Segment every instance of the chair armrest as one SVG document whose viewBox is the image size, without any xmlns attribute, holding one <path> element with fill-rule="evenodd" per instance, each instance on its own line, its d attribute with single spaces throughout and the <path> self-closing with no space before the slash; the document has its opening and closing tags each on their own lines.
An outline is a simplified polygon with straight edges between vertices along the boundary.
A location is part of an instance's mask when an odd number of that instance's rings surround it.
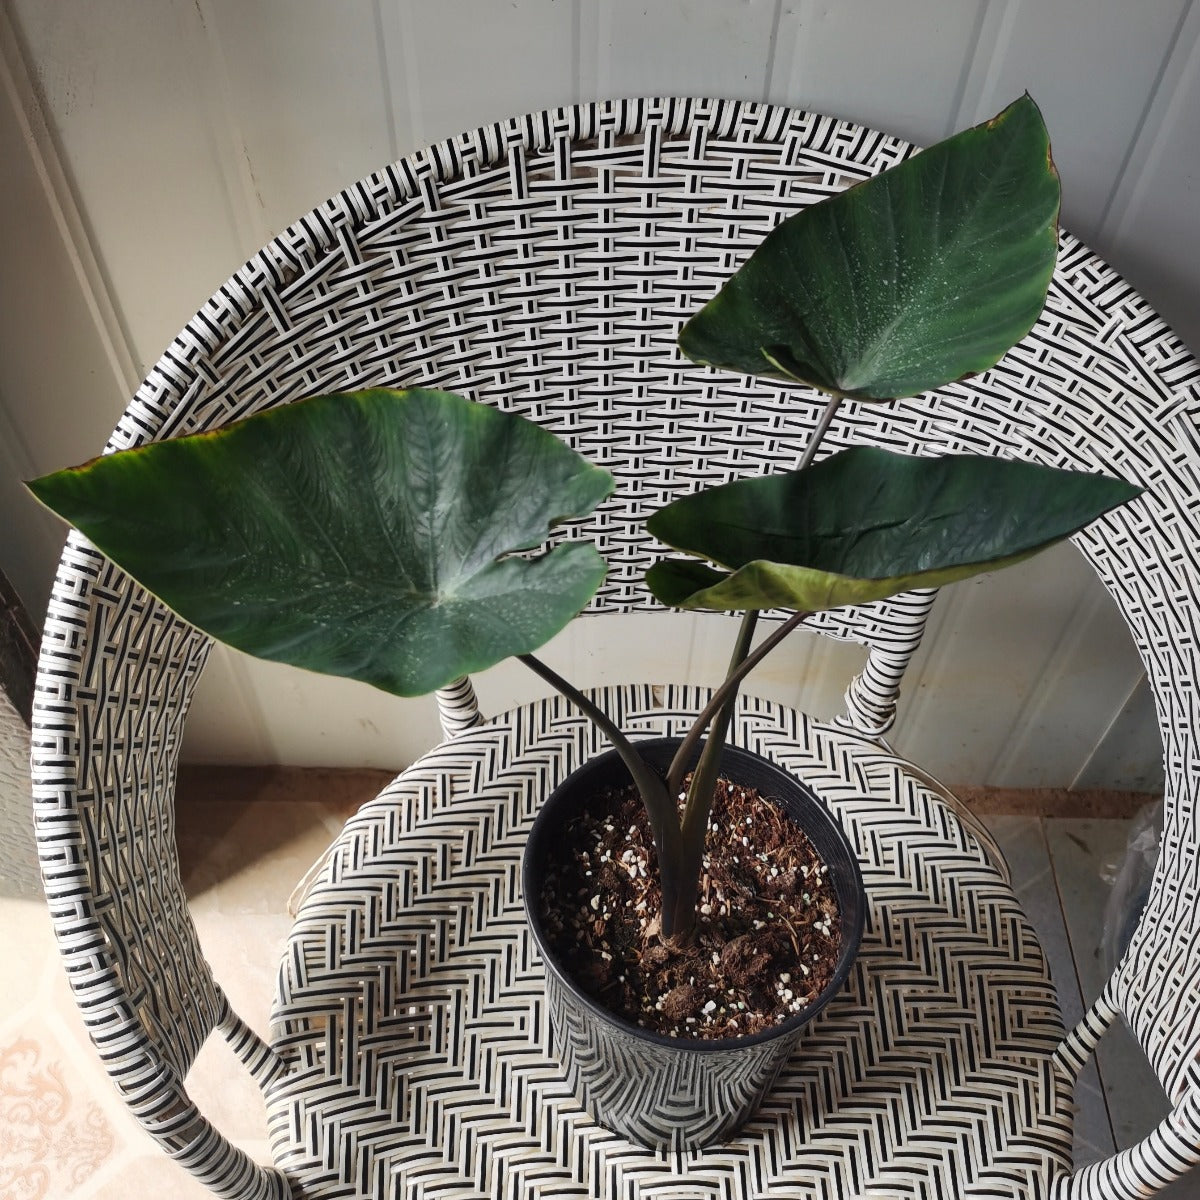
<svg viewBox="0 0 1200 1200">
<path fill-rule="evenodd" d="M 1049 1200 L 1147 1200 L 1200 1164 L 1200 1087 L 1192 1087 L 1169 1114 L 1142 1141 L 1105 1159 L 1054 1180 Z M 1061 1074 L 1074 1081 L 1104 1033 L 1121 1013 L 1115 1001 L 1115 975 L 1092 1007 L 1062 1042 L 1055 1055 L 1055 1067 Z"/>
<path fill-rule="evenodd" d="M 1051 1200 L 1143 1200 L 1153 1196 L 1200 1164 L 1200 1092 L 1192 1091 L 1140 1142 L 1110 1157 L 1056 1180 L 1051 1195 Z"/>
</svg>

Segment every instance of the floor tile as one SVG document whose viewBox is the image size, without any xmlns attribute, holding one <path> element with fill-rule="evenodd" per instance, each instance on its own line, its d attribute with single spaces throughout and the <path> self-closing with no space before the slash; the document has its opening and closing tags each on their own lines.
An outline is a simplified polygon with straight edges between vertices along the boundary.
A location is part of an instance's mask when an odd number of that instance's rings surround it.
<svg viewBox="0 0 1200 1200">
<path fill-rule="evenodd" d="M 56 976 L 62 973 L 61 960 L 44 898 L 22 898 L 0 897 L 0 928 L 3 938 L 3 952 L 0 956 L 0 995 L 8 999 L 0 1011 L 0 1022 L 33 1003 L 34 996 L 49 976 Z"/>
<path fill-rule="evenodd" d="M 982 819 L 1003 852 L 1010 869 L 1014 889 L 1027 886 L 1049 875 L 1052 869 L 1041 819 L 1035 816 L 1021 815 L 983 814 Z"/>
<path fill-rule="evenodd" d="M 52 1131 L 0 1115 L 0 1172 L 15 1163 L 45 1164 L 53 1187 L 31 1196 L 67 1195 L 92 1200 L 168 1194 L 175 1200 L 199 1200 L 210 1195 L 157 1149 L 124 1109 L 87 1039 L 61 967 L 42 900 L 0 900 L 0 1109 L 7 1088 L 59 1097 L 65 1123 Z M 285 903 L 294 884 L 336 833 L 345 817 L 386 783 L 385 773 L 332 773 L 307 780 L 302 800 L 294 797 L 296 779 L 271 771 L 223 777 L 212 773 L 193 778 L 191 798 L 178 810 L 181 856 L 203 950 L 241 1016 L 265 1034 L 277 961 L 290 925 Z M 985 818 L 1013 870 L 1013 885 L 1046 951 L 1067 1023 L 1075 1022 L 1104 981 L 1097 947 L 1108 886 L 1100 876 L 1101 865 L 1121 855 L 1126 821 L 1068 820 L 990 814 Z M 1142 1136 L 1166 1105 L 1140 1050 L 1122 1027 L 1111 1032 L 1077 1087 L 1076 1160 L 1081 1164 L 1097 1160 Z M 262 1163 L 270 1160 L 262 1101 L 244 1069 L 219 1039 L 211 1039 L 189 1077 L 189 1089 L 223 1132 Z M 1184 1180 L 1163 1194 L 1168 1200 L 1200 1200 L 1200 1178 Z M 0 1173 L 0 1196 L 7 1196 L 5 1176 Z"/>
<path fill-rule="evenodd" d="M 992 815 L 984 818 L 1011 867 L 1013 889 L 1036 932 L 1047 958 L 1067 1029 L 1080 1020 L 1084 1009 L 1067 930 L 1059 903 L 1043 820 L 1034 817 Z M 1112 1155 L 1116 1149 L 1106 1102 L 1096 1063 L 1091 1061 L 1079 1077 L 1075 1090 L 1076 1106 L 1074 1160 L 1078 1168 Z"/>
<path fill-rule="evenodd" d="M 59 1038 L 49 1023 L 32 1014 L 16 1029 L 0 1035 L 0 1197 L 32 1197 L 71 1196 L 115 1157 L 119 1148 L 118 1136 L 102 1105 L 92 1095 L 92 1079 L 73 1070 L 72 1046 Z"/>
<path fill-rule="evenodd" d="M 308 801 L 256 800 L 246 803 L 235 800 L 215 800 L 180 810 L 177 832 L 184 882 L 194 913 L 216 912 L 227 916 L 286 912 L 286 900 L 293 887 L 336 836 L 324 807 Z"/>
<path fill-rule="evenodd" d="M 213 1200 L 213 1193 L 147 1141 L 147 1147 L 140 1152 L 130 1152 L 115 1160 L 108 1170 L 101 1172 L 86 1186 L 71 1194 L 73 1200 L 140 1200 L 152 1197 L 167 1197 L 171 1200 Z"/>
<path fill-rule="evenodd" d="M 1106 972 L 1100 951 L 1104 912 L 1111 889 L 1104 876 L 1123 856 L 1129 821 L 1104 819 L 1056 819 L 1037 822 L 1043 836 L 1039 839 L 1026 816 L 989 816 L 985 818 L 1010 863 L 1014 888 L 1047 954 L 1066 1023 L 1072 1026 L 1105 984 Z M 1077 1083 L 1075 1165 L 1085 1166 L 1137 1142 L 1165 1115 L 1168 1105 L 1152 1069 L 1126 1026 L 1120 1022 L 1108 1032 Z M 1162 1200 L 1200 1200 L 1200 1171 L 1195 1171 L 1159 1194 Z"/>
<path fill-rule="evenodd" d="M 1108 978 L 1101 952 L 1104 913 L 1110 889 L 1101 872 L 1123 856 L 1128 822 L 1108 820 L 1062 820 L 1048 824 L 1048 839 L 1063 911 L 1082 992 L 1088 1002 L 1099 994 Z M 1145 1056 L 1124 1024 L 1118 1021 L 1097 1047 L 1096 1057 L 1118 1148 L 1128 1147 L 1142 1138 L 1167 1113 L 1169 1105 Z"/>
</svg>

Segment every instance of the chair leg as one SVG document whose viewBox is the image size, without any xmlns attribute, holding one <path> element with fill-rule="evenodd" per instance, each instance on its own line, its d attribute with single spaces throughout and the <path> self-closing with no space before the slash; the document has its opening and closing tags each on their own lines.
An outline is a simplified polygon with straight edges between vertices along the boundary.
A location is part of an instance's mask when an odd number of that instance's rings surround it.
<svg viewBox="0 0 1200 1200">
<path fill-rule="evenodd" d="M 442 728 L 446 738 L 451 739 L 483 723 L 483 718 L 479 711 L 477 697 L 470 679 L 464 676 L 437 691 L 436 696 Z"/>
</svg>

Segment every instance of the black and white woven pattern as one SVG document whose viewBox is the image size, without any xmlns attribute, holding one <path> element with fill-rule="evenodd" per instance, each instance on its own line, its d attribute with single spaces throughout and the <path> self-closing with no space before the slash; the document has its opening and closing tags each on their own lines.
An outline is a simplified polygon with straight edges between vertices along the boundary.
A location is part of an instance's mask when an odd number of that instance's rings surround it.
<svg viewBox="0 0 1200 1200">
<path fill-rule="evenodd" d="M 761 701 L 743 700 L 734 740 L 804 778 L 847 828 L 864 869 L 869 909 L 863 945 L 849 984 L 810 1028 L 760 1115 L 727 1146 L 665 1157 L 614 1136 L 586 1118 L 547 1051 L 552 1004 L 521 907 L 520 862 L 529 825 L 545 793 L 606 745 L 592 725 L 567 703 L 555 699 L 516 710 L 433 751 L 349 822 L 322 879 L 301 908 L 282 966 L 273 1042 L 293 1067 L 269 1092 L 277 1162 L 313 1196 L 648 1196 L 838 1198 L 849 1195 L 1000 1195 L 1001 1168 L 1025 1173 L 1028 1195 L 1048 1195 L 1048 1180 L 1068 1162 L 1072 1123 L 1065 1086 L 1050 1067 L 1063 1033 L 1041 947 L 985 850 L 955 822 L 947 804 L 880 749 Z M 709 693 L 648 686 L 597 692 L 594 698 L 639 736 L 680 734 Z M 663 1190 L 687 1172 L 686 1188 Z"/>
<path fill-rule="evenodd" d="M 882 958 L 866 959 L 851 1000 L 829 1012 L 818 1048 L 831 1065 L 779 1105 L 819 1117 L 815 1142 L 769 1108 L 776 1149 L 742 1157 L 672 1194 L 674 1164 L 629 1161 L 589 1184 L 602 1196 L 627 1183 L 649 1195 L 855 1195 L 877 1178 L 880 1195 L 1043 1195 L 1123 1200 L 1200 1160 L 1200 958 L 1197 716 L 1198 378 L 1195 362 L 1127 284 L 1067 236 L 1046 311 L 1033 333 L 988 374 L 913 402 L 842 406 L 828 448 L 863 442 L 934 453 L 977 451 L 1119 473 L 1148 487 L 1146 496 L 1077 539 L 1126 616 L 1156 692 L 1166 752 L 1168 807 L 1164 853 L 1146 918 L 1108 995 L 1057 1057 L 1066 1077 L 1112 1012 L 1126 1013 L 1177 1108 L 1171 1120 L 1133 1152 L 1073 1177 L 1061 1173 L 1068 1119 L 1047 1056 L 1059 1032 L 1040 957 L 997 869 L 933 793 L 850 733 L 800 726 L 768 739 L 778 755 L 794 735 L 803 758 L 818 743 L 832 782 L 866 754 L 881 780 L 857 807 L 844 792 L 832 797 L 858 838 L 876 903 L 904 907 L 920 887 L 937 892 L 925 919 L 874 928 Z M 111 448 L 207 427 L 314 392 L 373 384 L 442 386 L 534 417 L 618 476 L 619 492 L 580 532 L 599 541 L 614 566 L 594 611 L 640 609 L 647 547 L 639 521 L 662 501 L 702 484 L 795 463 L 817 409 L 765 383 L 696 370 L 673 348 L 677 328 L 785 213 L 889 166 L 909 152 L 899 141 L 815 114 L 744 103 L 666 100 L 601 103 L 511 120 L 442 144 L 357 183 L 275 239 L 205 305 L 152 371 L 112 437 Z M 328 921 L 329 944 L 311 960 L 302 936 L 285 968 L 285 1036 L 268 1048 L 235 1020 L 197 945 L 175 863 L 172 793 L 183 718 L 209 647 L 74 536 L 63 554 L 48 617 L 35 703 L 33 770 L 42 871 L 69 972 L 101 1055 L 130 1106 L 171 1152 L 224 1196 L 285 1196 L 289 1182 L 234 1150 L 191 1106 L 182 1081 L 203 1038 L 221 1028 L 269 1091 L 280 1156 L 297 1196 L 351 1187 L 391 1196 L 394 1179 L 419 1180 L 427 1195 L 493 1195 L 501 1175 L 529 1187 L 619 1155 L 577 1117 L 551 1125 L 553 1086 L 503 1096 L 523 1114 L 487 1124 L 492 1159 L 471 1158 L 482 1128 L 455 1115 L 476 1103 L 450 1079 L 388 1090 L 421 1056 L 395 1051 L 410 982 L 435 969 L 436 938 L 416 936 L 415 960 L 367 978 L 359 954 L 402 900 L 393 867 L 341 894 L 338 879 L 358 862 L 335 854 L 303 916 Z M 887 729 L 899 679 L 922 630 L 929 597 L 909 597 L 822 619 L 825 631 L 867 641 L 872 657 L 848 696 L 846 722 L 871 738 Z M 441 696 L 444 719 L 463 739 L 420 765 L 416 780 L 473 746 L 501 784 L 512 761 L 538 762 L 547 728 L 572 716 L 553 702 L 477 732 L 470 690 Z M 422 890 L 448 877 L 457 842 L 445 831 L 413 857 Z M 386 801 L 372 854 L 411 827 L 399 801 Z M 537 971 L 527 960 L 506 978 L 500 951 L 474 966 L 501 990 Z M 478 1015 L 452 1008 L 430 1036 L 444 1041 Z M 480 1035 L 461 1049 L 484 1066 L 506 1059 Z M 479 825 L 479 840 L 521 823 L 508 809 Z M 493 904 L 504 877 L 490 876 L 473 903 Z M 286 1006 L 318 1000 L 312 1023 Z M 405 1156 L 389 1157 L 395 1137 L 411 1138 Z M 446 946 L 472 934 L 465 916 Z M 997 989 L 982 962 L 1002 964 Z M 495 1075 L 502 1090 L 527 1075 Z M 548 1195 L 588 1195 L 576 1184 Z M 383 1023 L 383 1041 L 359 1032 Z"/>
</svg>

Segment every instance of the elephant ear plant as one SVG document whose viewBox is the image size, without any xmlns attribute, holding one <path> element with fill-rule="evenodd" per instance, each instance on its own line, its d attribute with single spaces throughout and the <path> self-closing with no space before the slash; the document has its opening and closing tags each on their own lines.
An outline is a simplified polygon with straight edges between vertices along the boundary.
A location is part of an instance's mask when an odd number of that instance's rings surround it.
<svg viewBox="0 0 1200 1200">
<path fill-rule="evenodd" d="M 1071 534 L 1138 491 L 1123 481 L 971 456 L 924 459 L 861 447 L 813 461 L 837 404 L 914 396 L 989 367 L 1030 330 L 1041 310 L 1055 262 L 1059 189 L 1041 116 L 1026 96 L 995 117 L 780 223 L 712 300 L 683 327 L 679 346 L 696 362 L 797 385 L 797 405 L 819 390 L 829 401 L 796 471 L 734 481 L 670 503 L 649 520 L 649 532 L 687 557 L 666 557 L 648 572 L 647 587 L 669 607 L 744 612 L 728 674 L 662 778 L 597 706 L 532 655 L 588 603 L 604 576 L 603 558 L 592 545 L 575 540 L 537 554 L 555 522 L 586 515 L 612 492 L 612 478 L 525 419 L 446 393 L 415 389 L 321 396 L 275 409 L 218 431 L 142 446 L 37 480 L 31 490 L 180 615 L 213 636 L 252 654 L 363 681 L 400 695 L 422 694 L 514 655 L 584 707 L 624 758 L 648 812 L 661 876 L 663 939 L 684 944 L 693 932 L 705 829 L 736 692 L 745 674 L 812 612 L 949 582 L 1019 560 Z M 769 608 L 791 613 L 753 650 L 756 615 Z M 686 768 L 708 734 L 681 808 Z"/>
</svg>

